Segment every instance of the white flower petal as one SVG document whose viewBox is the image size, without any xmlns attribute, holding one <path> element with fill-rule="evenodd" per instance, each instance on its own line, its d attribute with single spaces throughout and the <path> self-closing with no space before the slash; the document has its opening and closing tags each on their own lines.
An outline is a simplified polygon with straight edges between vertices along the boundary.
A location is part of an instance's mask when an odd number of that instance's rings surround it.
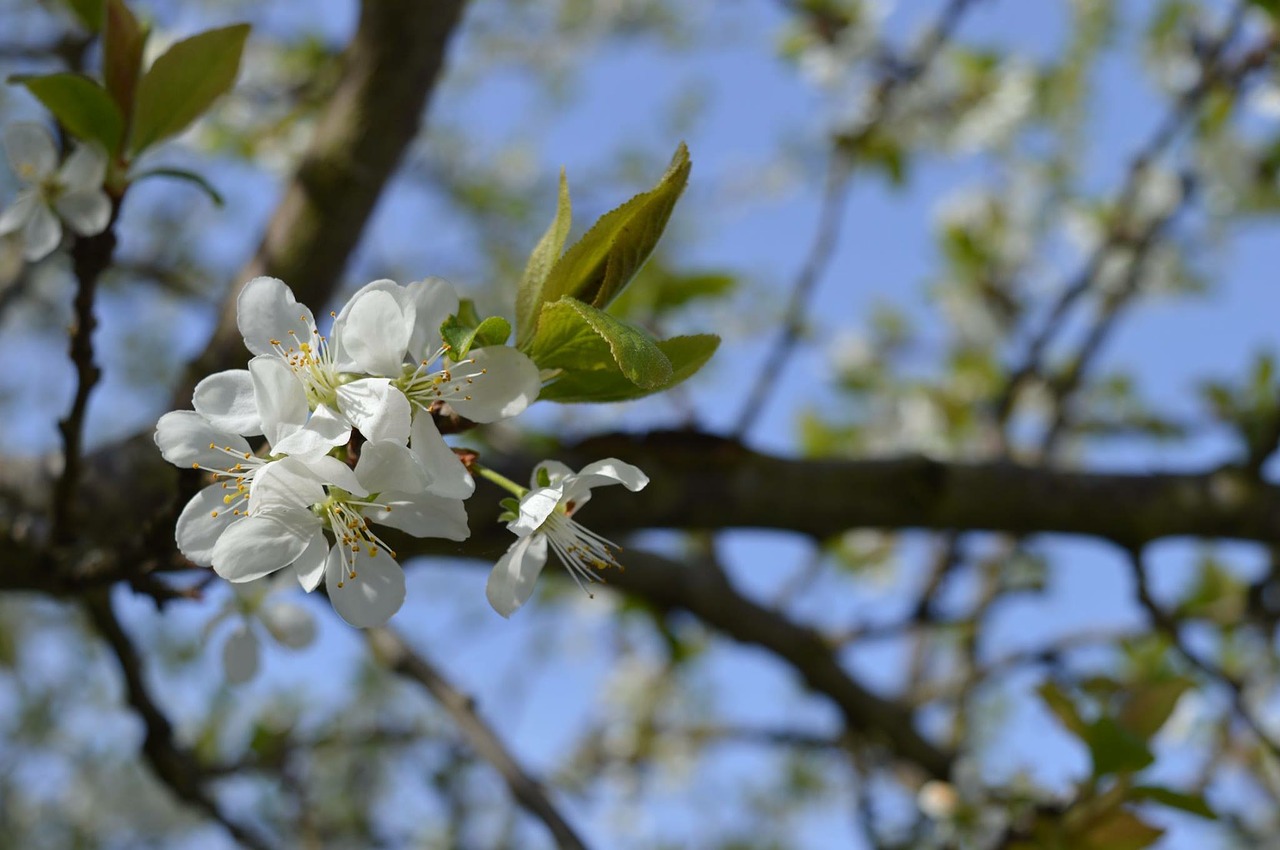
<svg viewBox="0 0 1280 850">
<path fill-rule="evenodd" d="M 364 512 L 368 519 L 380 524 L 403 531 L 415 537 L 437 537 L 457 541 L 466 540 L 470 534 L 464 505 L 460 500 L 444 498 L 427 493 L 417 492 L 404 493 L 388 492 L 379 495 L 379 502 L 389 508 L 368 510 Z"/>
<path fill-rule="evenodd" d="M 530 598 L 537 578 L 545 565 L 547 557 L 547 538 L 543 535 L 533 535 L 521 539 L 514 543 L 495 565 L 489 577 L 486 587 L 486 596 L 492 607 L 504 617 L 508 617 Z"/>
<path fill-rule="evenodd" d="M 8 235 L 24 228 L 38 207 L 43 204 L 43 199 L 36 190 L 25 190 L 18 193 L 11 204 L 0 213 L 0 235 Z"/>
<path fill-rule="evenodd" d="M 406 317 L 395 297 L 387 291 L 367 291 L 353 300 L 342 330 L 342 341 L 344 353 L 352 358 L 361 371 L 380 376 L 398 377 L 401 372 L 412 328 L 412 319 Z"/>
<path fill-rule="evenodd" d="M 408 350 L 417 360 L 430 357 L 439 349 L 442 342 L 440 327 L 449 316 L 456 314 L 459 308 L 459 298 L 452 285 L 442 278 L 430 277 L 423 280 L 410 283 L 405 287 L 407 298 L 414 308 L 413 332 L 408 344 Z"/>
<path fill-rule="evenodd" d="M 367 293 L 378 291 L 390 293 L 401 306 L 403 311 L 407 305 L 402 287 L 394 281 L 387 279 L 379 279 L 363 286 L 352 295 L 337 313 L 333 323 L 329 341 L 333 360 L 337 370 L 343 372 L 359 371 L 357 365 L 346 349 L 344 342 L 348 317 L 354 304 Z"/>
<path fill-rule="evenodd" d="M 427 478 L 427 488 L 430 493 L 447 498 L 465 499 L 471 496 L 475 488 L 474 480 L 461 461 L 440 435 L 433 418 L 429 413 L 421 412 L 413 420 L 411 431 L 410 446 Z"/>
<path fill-rule="evenodd" d="M 350 441 L 351 429 L 349 422 L 322 404 L 313 411 L 305 426 L 289 434 L 272 445 L 275 453 L 308 456 L 325 455 L 332 448 L 345 445 Z"/>
<path fill-rule="evenodd" d="M 426 489 L 428 478 L 411 451 L 402 444 L 389 441 L 365 442 L 360 451 L 360 456 L 355 469 L 355 475 L 368 492 L 379 493 L 386 491 L 416 491 Z"/>
<path fill-rule="evenodd" d="M 18 122 L 6 127 L 4 133 L 4 145 L 11 167 L 20 181 L 25 184 L 35 184 L 52 174 L 57 167 L 58 153 L 53 137 L 46 128 L 41 125 L 28 122 Z"/>
<path fill-rule="evenodd" d="M 254 476 L 250 492 L 250 514 L 283 510 L 309 513 L 310 506 L 323 501 L 326 495 L 323 486 L 324 480 L 308 465 L 299 458 L 290 456 L 267 464 Z M 312 517 L 317 524 L 320 519 Z"/>
<path fill-rule="evenodd" d="M 356 556 L 354 566 L 356 574 L 354 578 L 348 576 L 342 560 L 342 550 L 335 546 L 330 554 L 326 570 L 326 588 L 334 609 L 344 621 L 357 628 L 366 628 L 384 625 L 402 606 L 406 594 L 405 577 L 400 565 L 380 548 L 371 556 L 363 549 Z"/>
<path fill-rule="evenodd" d="M 461 415 L 476 422 L 487 423 L 514 416 L 522 412 L 537 398 L 541 385 L 538 368 L 527 356 L 509 346 L 491 346 L 470 351 L 468 357 L 471 362 L 457 367 L 455 371 L 459 377 L 455 381 L 458 391 L 447 390 L 443 397 Z M 471 384 L 462 383 L 464 376 L 473 376 Z"/>
<path fill-rule="evenodd" d="M 57 181 L 69 193 L 100 191 L 106 178 L 108 164 L 108 157 L 104 149 L 95 143 L 79 144 L 58 170 Z"/>
<path fill-rule="evenodd" d="M 616 484 L 621 484 L 631 491 L 636 492 L 644 488 L 649 482 L 649 477 L 636 467 L 614 458 L 608 458 L 586 465 L 579 473 L 564 480 L 564 500 L 573 502 L 577 508 L 589 500 L 591 488 Z"/>
<path fill-rule="evenodd" d="M 535 532 L 557 508 L 563 496 L 563 489 L 558 486 L 533 489 L 520 500 L 519 516 L 508 524 L 508 529 L 522 537 Z"/>
<path fill-rule="evenodd" d="M 54 203 L 55 209 L 72 231 L 82 236 L 92 236 L 103 232 L 109 224 L 111 216 L 111 201 L 104 191 L 97 189 L 71 192 L 59 196 Z"/>
<path fill-rule="evenodd" d="M 409 439 L 411 410 L 407 398 L 385 378 L 365 378 L 343 385 L 337 389 L 338 402 L 341 413 L 370 441 L 388 440 L 405 445 Z"/>
<path fill-rule="evenodd" d="M 305 458 L 305 463 L 314 472 L 318 479 L 329 485 L 336 486 L 349 493 L 358 496 L 366 496 L 369 492 L 361 482 L 354 471 L 342 461 L 330 456 L 318 456 Z"/>
<path fill-rule="evenodd" d="M 264 433 L 255 398 L 254 380 L 247 369 L 236 369 L 216 373 L 205 378 L 196 385 L 193 396 L 193 408 L 216 428 L 246 436 L 258 435 Z"/>
<path fill-rule="evenodd" d="M 281 602 L 276 604 L 267 606 L 260 611 L 259 617 L 268 630 L 279 643 L 293 649 L 301 649 L 310 645 L 314 640 L 316 632 L 315 622 L 309 611 L 302 606 L 291 602 Z"/>
<path fill-rule="evenodd" d="M 276 571 L 296 561 L 311 541 L 314 529 L 301 529 L 273 515 L 248 516 L 230 524 L 219 538 L 213 550 L 212 565 L 217 574 L 230 581 L 237 582 L 251 581 Z"/>
<path fill-rule="evenodd" d="M 179 550 L 192 562 L 201 566 L 208 566 L 212 564 L 213 549 L 218 539 L 231 523 L 238 520 L 224 501 L 229 492 L 220 484 L 213 484 L 202 489 L 187 503 L 176 522 L 175 539 Z"/>
<path fill-rule="evenodd" d="M 255 404 L 259 414 L 263 431 L 273 448 L 284 438 L 303 427 L 307 423 L 310 411 L 304 387 L 284 361 L 274 356 L 261 355 L 250 360 L 248 368 L 253 383 Z"/>
<path fill-rule="evenodd" d="M 243 624 L 231 634 L 223 647 L 222 658 L 224 673 L 228 684 L 240 684 L 252 679 L 258 673 L 260 652 L 258 640 L 247 624 Z"/>
<path fill-rule="evenodd" d="M 299 303 L 288 286 L 278 279 L 269 277 L 258 277 L 245 284 L 237 300 L 237 323 L 249 351 L 256 355 L 275 354 L 274 340 L 286 349 L 296 349 L 300 341 L 315 345 L 314 333 L 315 327 L 314 318 L 309 308 Z"/>
<path fill-rule="evenodd" d="M 234 456 L 242 458 L 246 455 L 252 455 L 249 445 L 241 436 L 215 428 L 195 411 L 182 410 L 165 413 L 157 423 L 154 439 L 166 461 L 183 468 L 190 468 L 195 464 L 212 469 L 227 469 L 237 461 Z"/>
<path fill-rule="evenodd" d="M 62 239 L 62 226 L 57 216 L 44 203 L 37 203 L 33 208 L 23 230 L 24 257 L 30 262 L 37 262 L 47 256 L 58 248 Z"/>
<path fill-rule="evenodd" d="M 317 587 L 323 578 L 330 547 L 324 533 L 317 527 L 305 550 L 293 564 L 295 576 L 305 592 L 310 593 Z"/>
</svg>

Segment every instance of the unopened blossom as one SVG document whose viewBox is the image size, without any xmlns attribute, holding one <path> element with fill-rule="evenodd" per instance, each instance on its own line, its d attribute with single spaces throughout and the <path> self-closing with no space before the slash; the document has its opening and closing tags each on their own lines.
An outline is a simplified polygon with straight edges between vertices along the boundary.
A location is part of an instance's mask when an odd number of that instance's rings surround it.
<svg viewBox="0 0 1280 850">
<path fill-rule="evenodd" d="M 580 524 L 574 516 L 589 501 L 593 487 L 621 484 L 633 493 L 644 488 L 650 479 L 637 468 L 612 457 L 589 464 L 577 473 L 557 461 L 543 461 L 534 471 L 531 489 L 520 498 L 518 512 L 506 526 L 519 538 L 500 559 L 491 572 L 486 589 L 488 601 L 500 615 L 508 617 L 529 599 L 536 580 L 546 563 L 548 550 L 554 551 L 579 586 L 597 579 L 596 570 L 619 565 L 614 555 L 617 545 Z"/>
<path fill-rule="evenodd" d="M 59 154 L 52 137 L 44 127 L 30 123 L 17 123 L 5 128 L 4 145 L 10 164 L 23 187 L 11 203 L 0 215 L 0 236 L 21 232 L 24 245 L 24 257 L 31 262 L 38 261 L 54 251 L 61 242 L 64 222 L 74 232 L 82 236 L 96 235 L 106 229 L 111 217 L 111 201 L 103 189 L 108 163 L 107 155 L 98 145 L 82 144 L 59 166 Z"/>
<path fill-rule="evenodd" d="M 402 286 L 390 280 L 376 280 L 355 293 L 338 314 L 334 324 L 334 358 L 339 369 L 384 376 L 393 379 L 393 386 L 403 393 L 415 410 L 427 411 L 437 402 L 447 403 L 460 415 L 476 422 L 488 423 L 517 415 L 536 399 L 540 388 L 539 370 L 527 356 L 510 346 L 498 345 L 473 349 L 460 361 L 446 360 L 449 350 L 442 340 L 439 327 L 459 310 L 459 299 L 451 284 L 439 278 L 429 278 Z"/>
<path fill-rule="evenodd" d="M 220 535 L 212 552 L 212 567 L 231 582 L 251 581 L 291 566 L 300 584 L 310 593 L 323 581 L 335 611 L 348 623 L 359 628 L 382 625 L 401 607 L 405 596 L 405 579 L 394 552 L 370 525 L 375 522 L 417 536 L 463 540 L 470 536 L 462 500 L 431 494 L 423 460 L 406 447 L 392 441 L 365 442 L 354 470 L 335 458 L 326 456 L 284 457 L 262 470 L 254 483 L 252 513 Z"/>
<path fill-rule="evenodd" d="M 293 649 L 303 649 L 313 643 L 316 632 L 315 622 L 310 612 L 295 602 L 280 597 L 288 584 L 271 578 L 258 581 L 231 585 L 234 592 L 227 605 L 207 623 L 204 629 L 206 636 L 227 619 L 237 620 L 236 624 L 224 643 L 221 655 L 224 673 L 229 684 L 245 683 L 255 676 L 260 666 L 262 631 L 280 645 Z"/>
</svg>

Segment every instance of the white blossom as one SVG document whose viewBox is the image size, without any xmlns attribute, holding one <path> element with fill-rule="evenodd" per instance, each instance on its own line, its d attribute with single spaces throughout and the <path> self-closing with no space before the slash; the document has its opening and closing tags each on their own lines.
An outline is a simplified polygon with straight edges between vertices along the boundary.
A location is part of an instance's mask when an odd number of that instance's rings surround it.
<svg viewBox="0 0 1280 850">
<path fill-rule="evenodd" d="M 590 499 L 590 491 L 596 487 L 621 484 L 633 492 L 643 489 L 650 479 L 637 468 L 611 457 L 589 464 L 577 473 L 557 461 L 544 461 L 534 470 L 532 488 L 520 500 L 518 513 L 507 526 L 519 538 L 496 564 L 487 581 L 486 596 L 498 614 L 508 617 L 531 597 L 534 584 L 546 562 L 548 548 L 554 551 L 579 585 L 596 579 L 595 570 L 618 565 L 613 553 L 619 546 L 579 524 L 573 517 Z"/>
<path fill-rule="evenodd" d="M 59 166 L 59 155 L 52 137 L 44 127 L 30 123 L 16 123 L 5 129 L 4 146 L 11 166 L 24 187 L 0 216 L 0 236 L 20 232 L 24 243 L 24 255 L 29 262 L 38 261 L 54 251 L 62 240 L 62 221 L 74 232 L 82 236 L 97 235 L 107 228 L 111 215 L 111 201 L 103 189 L 108 163 L 107 155 L 98 145 L 82 144 Z"/>
<path fill-rule="evenodd" d="M 310 612 L 295 602 L 281 597 L 288 583 L 267 579 L 259 581 L 232 585 L 234 592 L 226 605 L 206 625 L 204 631 L 207 637 L 220 624 L 233 618 L 237 623 L 223 645 L 221 656 L 225 678 L 231 684 L 239 684 L 250 680 L 255 676 L 260 665 L 262 631 L 276 642 L 291 649 L 302 649 L 314 642 L 316 627 Z"/>
</svg>

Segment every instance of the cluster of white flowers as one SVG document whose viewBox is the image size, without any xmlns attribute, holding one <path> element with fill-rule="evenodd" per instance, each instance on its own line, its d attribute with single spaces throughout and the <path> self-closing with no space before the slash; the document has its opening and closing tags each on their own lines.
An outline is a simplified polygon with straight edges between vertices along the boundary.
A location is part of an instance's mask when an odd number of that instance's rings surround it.
<svg viewBox="0 0 1280 850">
<path fill-rule="evenodd" d="M 247 283 L 238 300 L 238 326 L 252 357 L 246 369 L 227 370 L 205 378 L 195 388 L 192 411 L 170 411 L 159 420 L 154 438 L 167 461 L 211 473 L 214 481 L 192 497 L 177 521 L 176 541 L 184 555 L 232 582 L 250 582 L 289 567 L 308 593 L 323 583 L 337 613 L 354 627 L 384 625 L 405 601 L 405 581 L 395 553 L 371 527 L 376 523 L 416 536 L 463 540 L 470 536 L 463 502 L 476 487 L 468 469 L 439 433 L 432 414 L 445 405 L 473 422 L 487 423 L 517 415 L 536 399 L 540 388 L 539 370 L 525 355 L 506 345 L 480 347 L 453 361 L 440 326 L 460 309 L 458 295 L 445 280 L 429 279 L 403 286 L 384 279 L 361 288 L 335 316 L 330 336 L 321 335 L 312 314 L 280 279 L 261 277 Z M 520 538 L 495 569 L 488 591 L 495 608 L 506 617 L 527 599 L 550 545 L 580 581 L 588 567 L 615 564 L 607 541 L 582 528 L 570 517 L 588 499 L 591 486 L 619 482 L 636 491 L 648 481 L 636 468 L 610 459 L 590 465 L 580 475 L 549 461 L 535 473 L 535 489 L 528 491 L 485 469 L 485 473 L 521 499 L 509 526 Z"/>
</svg>

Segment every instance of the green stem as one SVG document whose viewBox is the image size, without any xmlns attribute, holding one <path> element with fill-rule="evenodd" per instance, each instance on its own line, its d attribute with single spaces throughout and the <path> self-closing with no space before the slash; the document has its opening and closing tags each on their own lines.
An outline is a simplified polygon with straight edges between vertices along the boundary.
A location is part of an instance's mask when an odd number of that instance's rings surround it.
<svg viewBox="0 0 1280 850">
<path fill-rule="evenodd" d="M 473 462 L 470 467 L 475 473 L 508 491 L 518 498 L 522 498 L 528 493 L 528 489 L 517 484 L 494 470 L 485 467 L 478 463 Z"/>
</svg>

